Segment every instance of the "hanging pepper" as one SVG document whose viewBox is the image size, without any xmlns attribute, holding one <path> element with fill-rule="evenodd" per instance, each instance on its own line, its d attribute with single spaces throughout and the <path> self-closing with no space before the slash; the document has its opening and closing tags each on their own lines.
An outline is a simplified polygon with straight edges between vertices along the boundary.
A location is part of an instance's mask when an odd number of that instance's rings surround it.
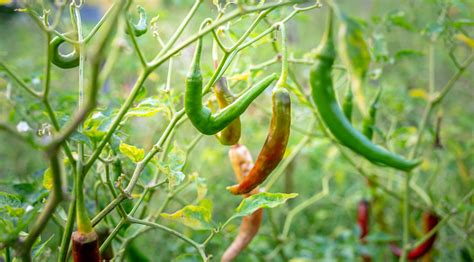
<svg viewBox="0 0 474 262">
<path fill-rule="evenodd" d="M 409 251 L 407 255 L 407 259 L 414 260 L 420 258 L 429 252 L 432 248 L 436 239 L 436 233 L 435 233 L 423 243 Z M 427 233 L 431 231 L 439 222 L 439 217 L 435 214 L 431 212 L 423 212 L 423 220 L 424 232 Z M 392 252 L 395 256 L 400 257 L 402 253 L 402 251 L 395 243 L 390 244 L 390 248 Z"/>
<path fill-rule="evenodd" d="M 99 245 L 98 236 L 96 232 L 92 231 L 88 233 L 82 233 L 78 231 L 74 231 L 72 235 L 72 253 L 74 262 L 100 262 L 101 260 L 99 249 Z"/>
<path fill-rule="evenodd" d="M 251 102 L 257 98 L 277 77 L 277 75 L 273 74 L 267 77 L 262 80 L 224 109 L 218 113 L 212 114 L 211 110 L 202 104 L 202 77 L 200 69 L 200 61 L 202 49 L 202 39 L 199 39 L 192 64 L 186 80 L 186 85 L 184 101 L 184 106 L 185 112 L 193 125 L 202 133 L 208 135 L 213 135 L 222 130 L 237 118 L 247 109 Z"/>
<path fill-rule="evenodd" d="M 137 24 L 132 24 L 131 27 L 135 36 L 138 37 L 146 33 L 147 31 L 147 17 L 145 9 L 142 6 L 138 5 L 137 7 L 137 11 L 139 15 L 139 20 Z M 126 31 L 127 34 L 130 34 L 128 33 L 130 32 Z"/>
<path fill-rule="evenodd" d="M 310 83 L 312 91 L 312 96 L 318 110 L 321 118 L 325 125 L 338 141 L 343 145 L 376 164 L 390 166 L 405 171 L 409 171 L 418 165 L 421 162 L 417 160 L 408 160 L 403 157 L 374 144 L 366 137 L 352 126 L 338 105 L 333 87 L 331 72 L 335 57 L 335 50 L 332 38 L 332 12 L 330 12 L 324 37 L 320 44 L 316 62 L 310 72 Z"/>
<path fill-rule="evenodd" d="M 58 67 L 65 69 L 68 69 L 76 67 L 79 65 L 79 47 L 75 44 L 73 45 L 74 49 L 73 51 L 67 54 L 62 54 L 58 48 L 66 41 L 62 38 L 57 36 L 51 40 L 49 44 L 50 52 L 52 56 L 51 58 L 51 62 Z M 66 36 L 71 36 L 74 34 L 71 32 L 64 34 Z"/>
<path fill-rule="evenodd" d="M 369 218 L 370 208 L 369 203 L 368 201 L 364 199 L 359 202 L 358 207 L 358 219 L 357 217 L 358 224 L 360 231 L 359 239 L 362 240 L 368 235 L 369 229 Z"/>
<path fill-rule="evenodd" d="M 289 138 L 291 121 L 291 102 L 289 94 L 285 88 L 287 84 L 288 66 L 286 46 L 286 42 L 283 42 L 282 61 L 282 73 L 272 93 L 272 119 L 267 137 L 254 166 L 247 177 L 244 178 L 238 185 L 234 185 L 226 188 L 233 194 L 244 194 L 249 192 L 258 186 L 267 178 L 280 162 L 284 155 Z M 284 26 L 281 23 L 280 28 L 282 32 L 282 42 L 286 39 Z"/>
<path fill-rule="evenodd" d="M 366 244 L 366 239 L 365 239 L 369 232 L 370 219 L 370 203 L 366 200 L 364 199 L 359 202 L 358 206 L 357 217 L 357 221 L 360 232 L 359 239 L 362 244 Z M 364 262 L 369 262 L 371 261 L 371 257 L 367 254 L 362 254 L 362 258 Z"/>
<path fill-rule="evenodd" d="M 380 98 L 381 97 L 382 89 L 379 89 L 379 90 L 376 95 L 369 108 L 368 114 L 364 117 L 362 124 L 362 133 L 370 140 L 372 140 L 375 126 L 376 115 Z"/>
<path fill-rule="evenodd" d="M 229 262 L 236 258 L 250 243 L 257 233 L 261 224 L 263 216 L 263 209 L 259 209 L 250 215 L 243 218 L 239 229 L 239 233 L 230 246 L 226 250 L 221 258 L 221 262 Z M 229 158 L 231 162 L 233 170 L 238 182 L 242 181 L 249 173 L 253 166 L 253 162 L 251 154 L 245 146 L 237 144 L 232 146 L 229 150 Z M 246 197 L 255 194 L 259 192 L 258 188 L 256 188 L 249 193 L 244 196 Z"/>
<path fill-rule="evenodd" d="M 241 124 L 240 119 L 241 118 L 237 117 L 226 127 L 223 130 L 216 134 L 216 136 L 220 143 L 224 145 L 233 145 L 238 143 L 241 135 Z M 216 83 L 214 87 L 214 91 L 218 105 L 220 109 L 224 109 L 228 106 L 235 101 L 235 97 L 228 88 L 226 78 L 222 76 Z"/>
</svg>

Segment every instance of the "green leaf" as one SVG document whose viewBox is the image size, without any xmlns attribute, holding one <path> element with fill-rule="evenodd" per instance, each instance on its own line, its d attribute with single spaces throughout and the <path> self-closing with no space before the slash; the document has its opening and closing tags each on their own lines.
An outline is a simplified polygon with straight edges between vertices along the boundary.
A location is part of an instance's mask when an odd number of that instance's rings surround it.
<svg viewBox="0 0 474 262">
<path fill-rule="evenodd" d="M 25 211 L 22 207 L 22 205 L 21 196 L 11 194 L 3 192 L 0 192 L 0 216 L 2 216 L 2 213 L 7 213 L 10 218 L 13 217 L 19 217 L 25 213 Z"/>
<path fill-rule="evenodd" d="M 113 116 L 107 116 L 101 113 L 101 112 L 97 112 L 93 114 L 84 122 L 84 129 L 83 133 L 89 137 L 95 140 L 100 140 L 107 132 L 110 128 L 112 124 L 113 120 Z"/>
<path fill-rule="evenodd" d="M 383 34 L 374 34 L 373 37 L 374 41 L 373 46 L 373 52 L 377 61 L 382 61 L 384 62 L 388 60 L 389 56 L 388 48 L 387 47 L 387 43 Z"/>
<path fill-rule="evenodd" d="M 162 217 L 182 224 L 195 230 L 212 230 L 213 226 L 212 225 L 212 203 L 208 200 L 203 200 L 199 206 L 193 205 L 188 205 L 172 214 L 165 213 L 161 214 Z"/>
<path fill-rule="evenodd" d="M 457 27 L 457 28 L 465 26 L 474 26 L 474 19 L 465 18 L 461 18 L 454 21 L 453 22 L 453 26 Z"/>
<path fill-rule="evenodd" d="M 44 171 L 43 175 L 43 179 L 42 184 L 45 189 L 50 190 L 52 189 L 53 185 L 53 181 L 52 174 L 50 168 L 48 168 Z"/>
<path fill-rule="evenodd" d="M 411 31 L 413 28 L 412 24 L 411 23 L 407 21 L 406 13 L 403 11 L 394 11 L 390 13 L 389 12 L 388 19 L 392 24 Z"/>
<path fill-rule="evenodd" d="M 261 208 L 274 208 L 285 203 L 289 199 L 295 198 L 299 194 L 295 193 L 288 194 L 282 193 L 278 193 L 263 192 L 256 194 L 242 200 L 242 201 L 236 209 L 237 214 L 234 214 L 234 217 L 240 217 L 249 215 Z"/>
<path fill-rule="evenodd" d="M 159 112 L 167 110 L 166 106 L 160 101 L 159 97 L 155 96 L 154 97 L 150 97 L 140 102 L 136 107 L 132 108 L 127 112 L 126 117 L 149 117 L 153 116 Z"/>
<path fill-rule="evenodd" d="M 35 185 L 30 183 L 16 183 L 18 184 L 14 184 L 12 187 L 15 191 L 17 193 L 20 195 L 25 197 L 26 196 L 35 193 L 36 189 L 35 190 Z"/>
<path fill-rule="evenodd" d="M 177 186 L 183 182 L 186 176 L 182 171 L 183 167 L 186 157 L 186 152 L 175 142 L 168 155 L 168 161 L 163 164 L 159 163 L 158 168 L 167 176 L 168 180 L 168 187 L 171 189 Z"/>
<path fill-rule="evenodd" d="M 403 50 L 399 50 L 395 55 L 396 60 L 398 60 L 405 57 L 419 57 L 424 56 L 424 53 L 418 50 L 408 49 L 401 49 Z"/>
<path fill-rule="evenodd" d="M 51 237 L 42 243 L 38 242 L 37 244 L 33 246 L 32 250 L 33 258 L 37 258 L 45 251 L 45 247 L 46 249 L 48 243 L 53 239 L 55 235 L 53 234 Z"/>
<path fill-rule="evenodd" d="M 141 149 L 136 147 L 132 145 L 129 145 L 125 143 L 121 142 L 119 148 L 120 152 L 127 156 L 129 159 L 136 163 L 140 161 L 144 158 L 144 149 Z"/>
</svg>

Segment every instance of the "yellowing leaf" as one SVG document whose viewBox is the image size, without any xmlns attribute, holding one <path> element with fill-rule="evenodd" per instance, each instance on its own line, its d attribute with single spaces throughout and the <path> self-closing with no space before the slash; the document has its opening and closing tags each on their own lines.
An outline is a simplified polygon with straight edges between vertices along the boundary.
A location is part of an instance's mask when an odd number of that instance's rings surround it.
<svg viewBox="0 0 474 262">
<path fill-rule="evenodd" d="M 0 0 L 0 5 L 7 5 L 12 3 L 12 0 Z"/>
<path fill-rule="evenodd" d="M 52 175 L 50 168 L 47 168 L 44 172 L 43 176 L 43 180 L 42 183 L 43 187 L 47 189 L 47 190 L 51 190 L 53 186 Z"/>
<path fill-rule="evenodd" d="M 213 226 L 212 225 L 212 203 L 207 200 L 203 200 L 199 206 L 193 205 L 188 205 L 172 214 L 165 214 L 167 213 L 160 214 L 164 218 L 169 219 L 180 223 L 195 230 L 212 230 Z"/>
<path fill-rule="evenodd" d="M 464 34 L 458 34 L 454 37 L 458 40 L 471 47 L 472 48 L 474 48 L 474 39 L 473 39 L 469 37 Z"/>
<path fill-rule="evenodd" d="M 149 75 L 149 79 L 153 81 L 158 82 L 160 79 L 159 75 L 156 73 L 154 72 Z"/>
<path fill-rule="evenodd" d="M 206 195 L 208 190 L 206 182 L 205 178 L 199 177 L 199 174 L 195 172 L 194 171 L 190 176 L 190 180 L 191 178 L 194 182 L 196 187 L 197 199 L 197 201 L 200 201 L 204 199 Z"/>
<path fill-rule="evenodd" d="M 159 112 L 164 111 L 166 111 L 166 106 L 161 102 L 159 97 L 150 97 L 146 99 L 145 99 L 139 103 L 136 107 L 132 108 L 127 112 L 126 117 L 148 117 L 153 116 Z"/>
<path fill-rule="evenodd" d="M 427 171 L 429 170 L 431 165 L 430 166 L 430 161 L 426 159 L 424 159 L 421 164 L 420 166 L 423 171 Z"/>
<path fill-rule="evenodd" d="M 249 73 L 247 71 L 246 73 L 238 74 L 234 75 L 228 78 L 231 80 L 242 81 L 247 81 L 249 77 Z"/>
<path fill-rule="evenodd" d="M 416 89 L 412 89 L 409 91 L 409 95 L 412 97 L 417 98 L 427 99 L 428 97 L 426 90 L 421 88 L 414 88 Z"/>
<path fill-rule="evenodd" d="M 129 159 L 136 163 L 140 161 L 144 158 L 144 150 L 142 149 L 140 149 L 132 145 L 129 145 L 125 143 L 121 142 L 119 148 L 120 152 L 127 156 Z"/>
<path fill-rule="evenodd" d="M 256 194 L 242 200 L 242 201 L 235 211 L 237 212 L 233 217 L 238 217 L 250 215 L 257 210 L 261 208 L 272 208 L 276 207 L 285 203 L 289 199 L 294 198 L 299 195 L 295 193 L 288 194 L 282 193 L 278 193 L 263 192 Z"/>
</svg>

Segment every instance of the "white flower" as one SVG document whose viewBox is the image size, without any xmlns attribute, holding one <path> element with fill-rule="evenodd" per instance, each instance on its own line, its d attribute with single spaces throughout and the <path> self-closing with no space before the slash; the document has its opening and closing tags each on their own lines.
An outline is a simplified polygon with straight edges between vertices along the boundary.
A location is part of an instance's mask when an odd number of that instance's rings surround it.
<svg viewBox="0 0 474 262">
<path fill-rule="evenodd" d="M 26 132 L 30 130 L 30 127 L 27 122 L 23 121 L 22 121 L 18 123 L 16 127 L 18 132 L 22 133 Z"/>
</svg>

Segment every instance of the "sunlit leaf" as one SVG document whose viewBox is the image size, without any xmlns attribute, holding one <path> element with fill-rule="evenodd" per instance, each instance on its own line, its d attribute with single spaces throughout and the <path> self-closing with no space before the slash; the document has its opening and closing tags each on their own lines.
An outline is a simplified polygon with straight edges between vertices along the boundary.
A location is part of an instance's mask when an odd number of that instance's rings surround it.
<svg viewBox="0 0 474 262">
<path fill-rule="evenodd" d="M 44 171 L 43 175 L 43 179 L 42 183 L 43 187 L 47 189 L 47 190 L 51 190 L 53 186 L 53 182 L 52 173 L 49 167 Z"/>
<path fill-rule="evenodd" d="M 249 73 L 247 72 L 245 73 L 244 73 L 233 75 L 229 77 L 229 80 L 242 81 L 247 81 L 249 77 Z"/>
<path fill-rule="evenodd" d="M 136 163 L 140 161 L 144 158 L 144 149 L 141 149 L 136 147 L 132 145 L 129 145 L 125 143 L 121 142 L 120 146 L 119 147 L 120 152 L 127 156 L 129 159 Z"/>
<path fill-rule="evenodd" d="M 454 37 L 458 40 L 469 46 L 469 47 L 474 48 L 474 39 L 473 39 L 469 37 L 464 34 L 460 33 L 462 34 L 458 34 Z"/>
<path fill-rule="evenodd" d="M 171 220 L 178 222 L 182 224 L 195 230 L 210 230 L 213 228 L 212 223 L 212 203 L 208 200 L 203 200 L 199 206 L 193 205 L 188 205 L 172 214 L 167 214 L 165 213 L 161 214 L 162 217 Z"/>
<path fill-rule="evenodd" d="M 282 193 L 278 193 L 262 192 L 251 196 L 247 198 L 244 198 L 237 208 L 234 217 L 238 217 L 250 215 L 257 210 L 261 208 L 274 208 L 285 203 L 289 199 L 295 198 L 299 194 L 294 193 L 288 194 Z"/>
<path fill-rule="evenodd" d="M 412 97 L 417 98 L 427 99 L 428 97 L 428 95 L 425 89 L 419 88 L 414 88 L 409 91 L 409 95 Z"/>
<path fill-rule="evenodd" d="M 138 104 L 136 107 L 132 108 L 127 112 L 126 117 L 150 117 L 162 111 L 166 110 L 166 108 L 163 104 L 158 97 L 149 97 Z"/>
<path fill-rule="evenodd" d="M 200 175 L 196 172 L 195 172 L 190 175 L 190 179 L 192 179 L 193 180 L 196 187 L 197 194 L 197 198 L 196 199 L 198 202 L 204 199 L 207 193 L 208 189 L 205 178 L 198 176 Z"/>
<path fill-rule="evenodd" d="M 84 122 L 84 128 L 83 133 L 89 137 L 96 140 L 102 138 L 107 132 L 110 128 L 112 124 L 113 120 L 113 116 L 107 116 L 103 114 L 100 112 L 96 112 Z"/>
</svg>

